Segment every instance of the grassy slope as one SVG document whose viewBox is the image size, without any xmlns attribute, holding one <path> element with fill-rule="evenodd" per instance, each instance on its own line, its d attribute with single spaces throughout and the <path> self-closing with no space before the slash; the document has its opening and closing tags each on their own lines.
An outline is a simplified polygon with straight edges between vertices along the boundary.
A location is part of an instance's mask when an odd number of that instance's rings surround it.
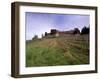
<svg viewBox="0 0 100 80">
<path fill-rule="evenodd" d="M 46 38 L 39 40 L 35 40 L 30 42 L 26 44 L 26 65 L 27 67 L 40 66 L 49 66 L 64 65 L 68 65 L 81 64 L 85 64 L 89 63 L 89 56 L 88 52 L 89 54 L 89 48 L 88 50 L 89 46 L 88 43 L 84 40 L 79 39 L 77 40 L 78 39 L 73 39 L 66 37 L 57 37 L 59 38 L 55 38 L 47 39 Z"/>
</svg>

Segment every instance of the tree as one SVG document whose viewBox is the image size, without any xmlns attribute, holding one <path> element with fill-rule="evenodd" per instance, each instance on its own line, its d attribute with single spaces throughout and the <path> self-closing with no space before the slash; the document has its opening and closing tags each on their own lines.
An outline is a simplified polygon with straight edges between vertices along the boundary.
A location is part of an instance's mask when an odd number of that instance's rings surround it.
<svg viewBox="0 0 100 80">
<path fill-rule="evenodd" d="M 45 36 L 47 36 L 47 32 L 45 32 Z"/>
<path fill-rule="evenodd" d="M 38 36 L 37 35 L 33 35 L 35 36 L 31 39 L 35 40 L 33 39 L 38 39 Z"/>
<path fill-rule="evenodd" d="M 89 34 L 89 27 L 84 26 L 81 31 L 81 34 Z"/>
<path fill-rule="evenodd" d="M 44 37 L 43 33 L 42 36 L 41 34 L 42 38 Z"/>
<path fill-rule="evenodd" d="M 80 30 L 77 28 L 75 28 L 73 34 L 80 34 Z"/>
</svg>

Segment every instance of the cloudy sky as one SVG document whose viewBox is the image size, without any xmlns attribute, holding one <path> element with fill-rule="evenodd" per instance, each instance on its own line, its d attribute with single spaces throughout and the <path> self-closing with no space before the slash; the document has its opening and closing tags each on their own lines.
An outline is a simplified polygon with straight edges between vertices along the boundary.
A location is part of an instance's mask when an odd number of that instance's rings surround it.
<svg viewBox="0 0 100 80">
<path fill-rule="evenodd" d="M 70 30 L 75 28 L 79 28 L 80 30 L 85 26 L 89 26 L 90 20 L 90 16 L 88 15 L 84 15 L 70 14 L 57 14 L 43 13 L 38 13 L 26 12 L 25 16 L 26 30 L 26 40 L 30 40 L 35 36 L 33 35 L 38 35 L 39 39 L 40 38 L 42 37 L 40 36 L 46 32 L 48 32 L 49 34 L 51 28 L 52 29 L 56 29 L 61 31 L 65 31 Z"/>
</svg>

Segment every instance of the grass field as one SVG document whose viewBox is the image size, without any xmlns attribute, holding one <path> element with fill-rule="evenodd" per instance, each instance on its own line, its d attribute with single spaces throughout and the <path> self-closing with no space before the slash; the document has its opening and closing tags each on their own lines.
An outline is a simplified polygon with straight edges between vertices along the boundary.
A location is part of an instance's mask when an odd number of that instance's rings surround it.
<svg viewBox="0 0 100 80">
<path fill-rule="evenodd" d="M 51 38 L 46 38 L 34 40 L 30 41 L 26 43 L 26 67 L 42 66 L 50 66 L 65 65 L 76 65 L 85 64 L 89 64 L 89 41 L 87 40 L 88 36 L 87 35 L 83 36 L 79 36 L 81 35 L 77 36 L 68 36 Z"/>
</svg>

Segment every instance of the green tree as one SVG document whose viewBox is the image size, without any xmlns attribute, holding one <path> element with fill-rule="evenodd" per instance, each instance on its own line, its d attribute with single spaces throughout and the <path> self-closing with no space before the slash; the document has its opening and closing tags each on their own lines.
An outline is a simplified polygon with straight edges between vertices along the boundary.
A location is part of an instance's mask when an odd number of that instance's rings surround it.
<svg viewBox="0 0 100 80">
<path fill-rule="evenodd" d="M 89 34 L 89 27 L 84 26 L 81 31 L 81 34 Z"/>
<path fill-rule="evenodd" d="M 73 34 L 80 34 L 80 30 L 77 28 L 75 28 Z"/>
</svg>

